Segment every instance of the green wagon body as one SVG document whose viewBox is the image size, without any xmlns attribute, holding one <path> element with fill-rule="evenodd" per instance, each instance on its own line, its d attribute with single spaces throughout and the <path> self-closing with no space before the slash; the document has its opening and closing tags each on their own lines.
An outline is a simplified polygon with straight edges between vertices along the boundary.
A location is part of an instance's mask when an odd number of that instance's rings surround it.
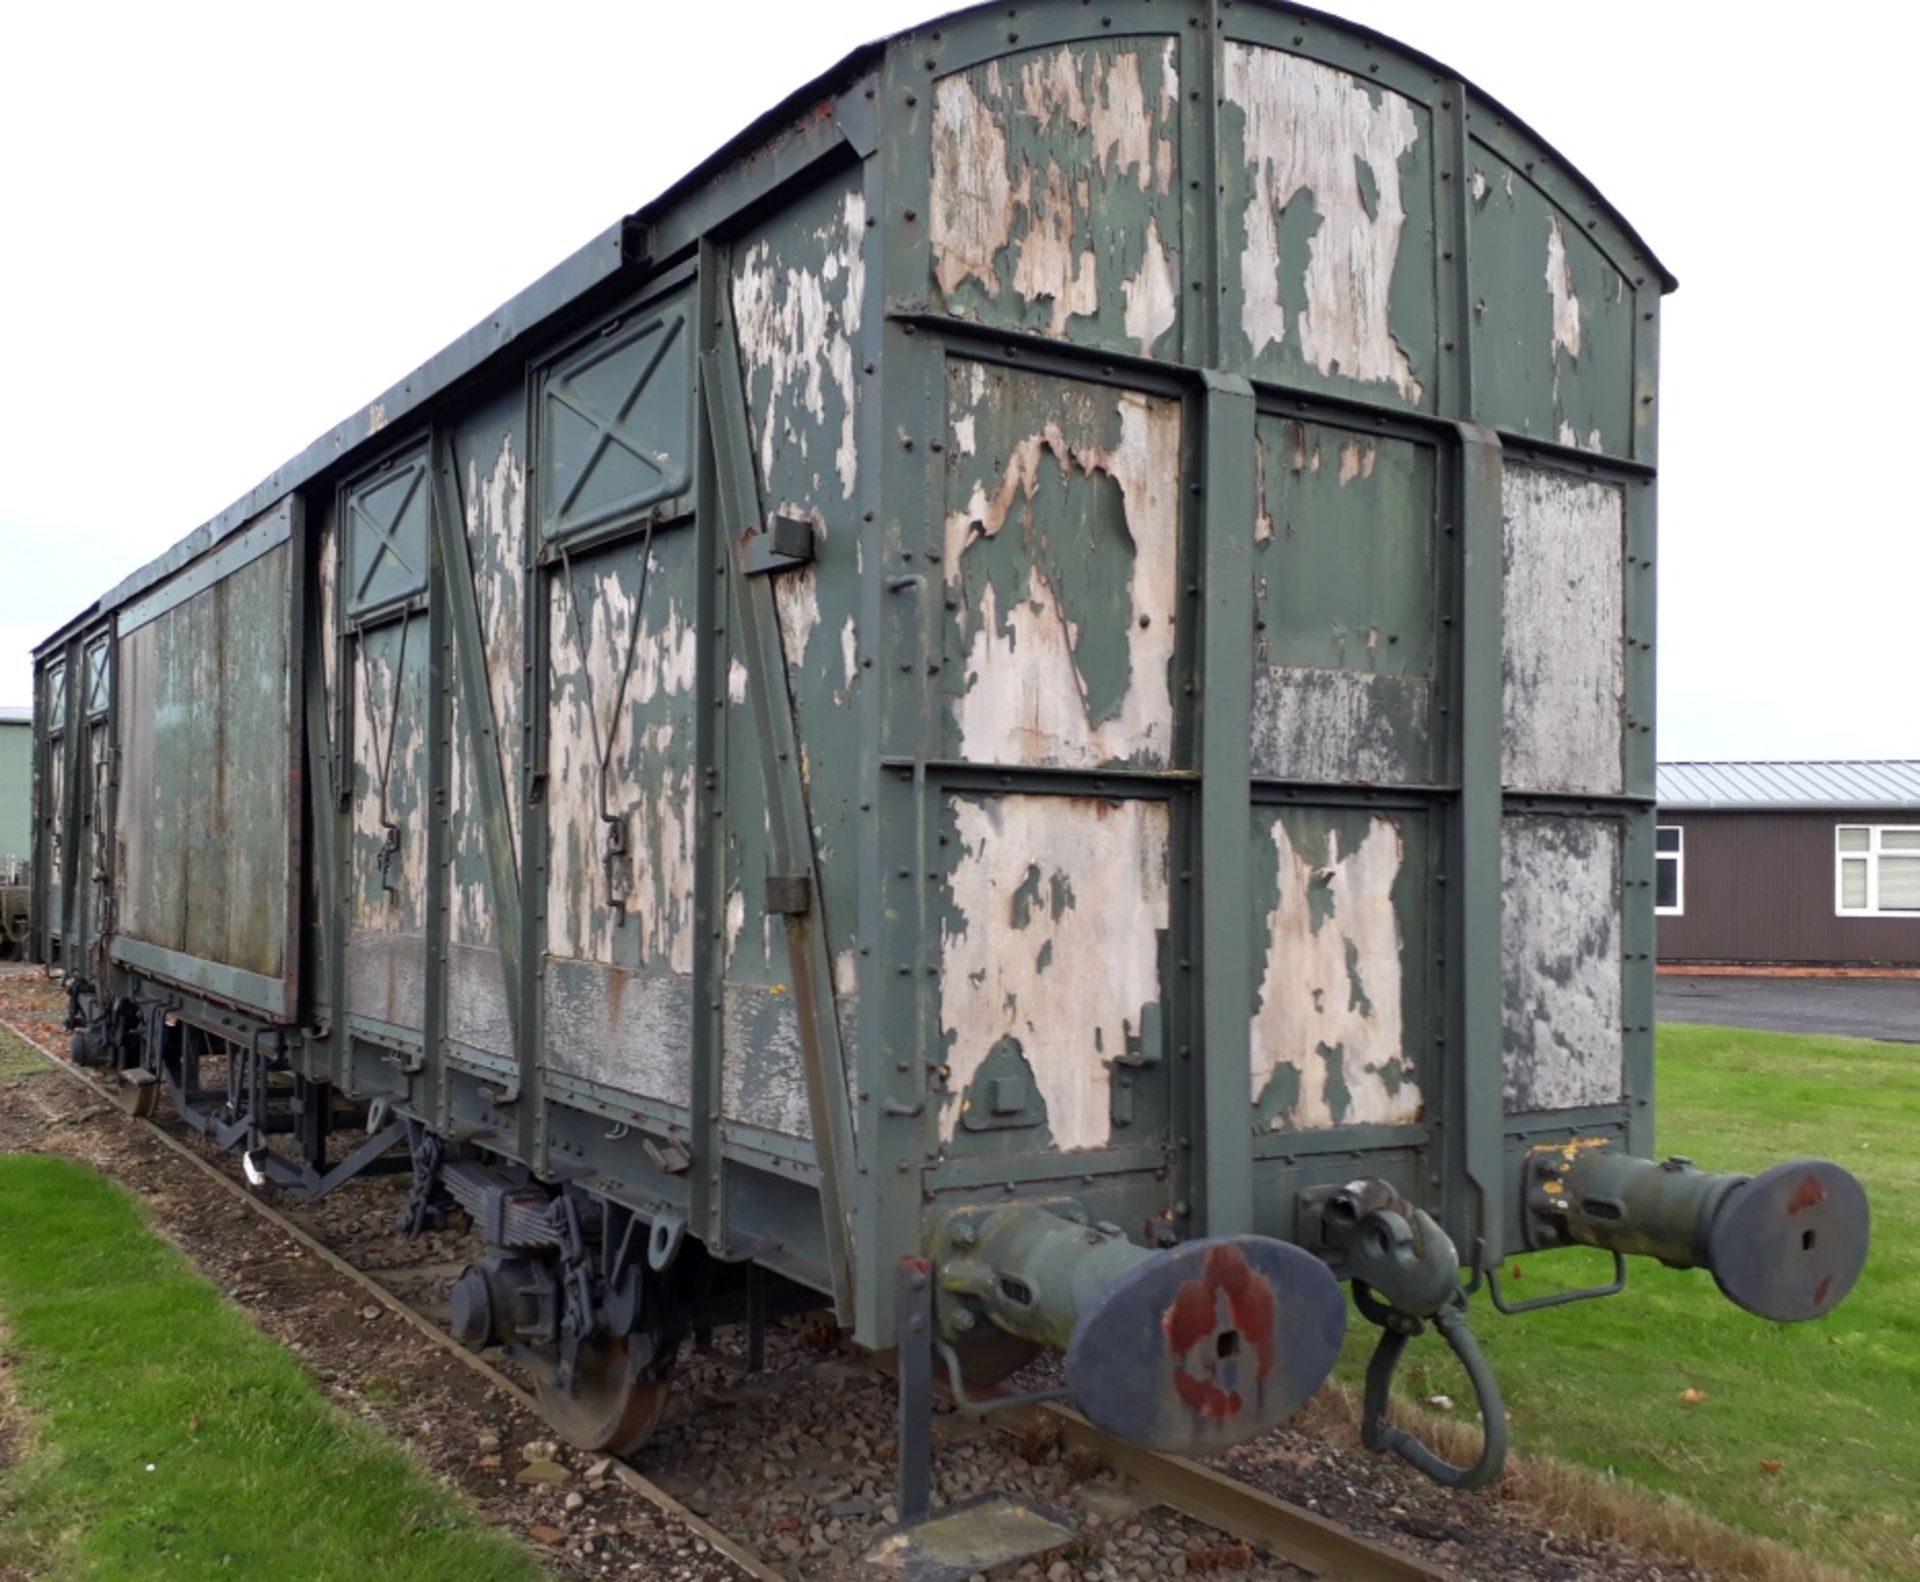
<svg viewBox="0 0 1920 1582">
<path fill-rule="evenodd" d="M 1650 1147 L 1656 343 L 1665 272 L 1619 215 L 1525 126 L 1435 63 L 1360 29 L 1288 7 L 1043 1 L 960 13 L 862 50 L 106 597 L 39 651 L 39 944 L 106 999 L 140 990 L 242 1042 L 279 1029 L 293 1070 L 597 1193 L 828 1296 L 863 1344 L 892 1342 L 895 1267 L 955 1205 L 1062 1203 L 1147 1245 L 1245 1232 L 1314 1245 L 1328 1189 L 1366 1175 L 1428 1212 L 1477 1268 L 1540 1241 L 1525 1157 L 1549 1141 Z"/>
</svg>

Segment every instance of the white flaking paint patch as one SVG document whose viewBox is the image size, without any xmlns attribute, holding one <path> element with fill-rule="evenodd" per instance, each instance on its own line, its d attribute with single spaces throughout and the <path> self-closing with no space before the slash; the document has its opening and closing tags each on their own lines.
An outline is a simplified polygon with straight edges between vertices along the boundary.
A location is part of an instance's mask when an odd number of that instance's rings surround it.
<svg viewBox="0 0 1920 1582">
<path fill-rule="evenodd" d="M 1504 987 L 1504 1103 L 1508 1113 L 1611 1105 L 1621 1098 L 1624 1071 L 1622 946 L 1620 928 L 1622 860 L 1620 827 L 1609 820 L 1517 815 L 1502 820 L 1502 944 Z"/>
<path fill-rule="evenodd" d="M 407 932 L 424 926 L 426 910 L 428 803 L 425 783 L 424 674 L 428 661 L 425 617 L 413 615 L 407 641 L 404 673 L 398 674 L 400 624 L 379 626 L 356 643 L 353 670 L 353 762 L 359 778 L 353 811 L 355 841 L 354 928 L 374 932 Z M 376 872 L 377 854 L 387 838 L 380 817 L 381 754 L 388 753 L 388 809 L 400 835 L 398 890 L 390 894 L 382 889 Z"/>
<path fill-rule="evenodd" d="M 1356 480 L 1371 478 L 1377 461 L 1377 449 L 1372 443 L 1356 439 L 1342 446 L 1340 454 L 1339 484 L 1343 487 Z"/>
<path fill-rule="evenodd" d="M 1177 581 L 1181 416 L 1178 403 L 1124 391 L 1116 397 L 1122 435 L 1112 450 L 1070 446 L 1055 422 L 1016 444 L 994 496 L 977 484 L 966 508 L 949 515 L 945 524 L 944 563 L 950 588 L 963 584 L 962 555 L 971 539 L 997 536 L 1018 503 L 1031 508 L 1044 466 L 1057 467 L 1065 485 L 1100 472 L 1118 484 L 1134 553 L 1129 582 L 1129 687 L 1119 710 L 1097 724 L 1090 718 L 1085 686 L 1073 659 L 1074 628 L 1061 611 L 1058 594 L 1036 563 L 1025 596 L 1003 612 L 989 584 L 970 620 L 975 625 L 964 667 L 965 689 L 954 705 L 963 756 L 971 761 L 1071 766 L 1126 760 L 1163 765 L 1171 753 L 1172 711 L 1169 670 L 1174 650 Z"/>
<path fill-rule="evenodd" d="M 969 413 L 955 420 L 953 427 L 954 449 L 958 454 L 971 456 L 976 453 L 975 417 Z"/>
<path fill-rule="evenodd" d="M 1402 1021 L 1402 940 L 1391 894 L 1404 857 L 1402 837 L 1394 819 L 1375 817 L 1359 847 L 1341 856 L 1331 830 L 1323 856 L 1295 852 L 1281 819 L 1273 820 L 1272 837 L 1278 858 L 1278 903 L 1266 919 L 1267 951 L 1258 1007 L 1251 1020 L 1251 1097 L 1257 1105 L 1280 1065 L 1293 1065 L 1300 1073 L 1299 1096 L 1291 1112 L 1272 1117 L 1275 1129 L 1320 1130 L 1338 1126 L 1413 1124 L 1422 1116 L 1423 1100 L 1406 1059 Z M 1346 1111 L 1336 1119 L 1330 1104 L 1328 1060 L 1320 1050 L 1335 1050 L 1348 1099 Z M 1315 927 L 1310 891 L 1324 889 L 1327 909 Z M 1383 1074 L 1390 1069 L 1403 1073 L 1392 1087 Z"/>
<path fill-rule="evenodd" d="M 740 659 L 736 657 L 730 660 L 727 687 L 728 701 L 735 706 L 741 706 L 746 702 L 748 683 L 748 670 Z"/>
<path fill-rule="evenodd" d="M 736 886 L 729 891 L 725 905 L 725 936 L 726 942 L 725 959 L 728 964 L 732 962 L 745 921 L 745 899 L 743 891 Z"/>
<path fill-rule="evenodd" d="M 1604 447 L 1601 431 L 1596 427 L 1591 429 L 1586 437 L 1582 439 L 1569 421 L 1561 419 L 1556 437 L 1559 443 L 1569 447 L 1585 449 L 1594 452 L 1601 452 Z"/>
<path fill-rule="evenodd" d="M 1503 783 L 1516 789 L 1594 794 L 1616 793 L 1621 789 L 1624 722 L 1624 496 L 1620 486 L 1536 466 L 1509 463 L 1502 480 L 1504 558 L 1503 681 Z"/>
<path fill-rule="evenodd" d="M 1417 784 L 1427 779 L 1431 737 L 1431 682 L 1426 676 L 1382 674 L 1364 670 L 1305 667 L 1277 667 L 1257 663 L 1254 669 L 1250 739 L 1252 771 L 1262 777 L 1346 784 Z M 1370 656 L 1376 647 L 1369 633 Z"/>
<path fill-rule="evenodd" d="M 957 920 L 943 923 L 940 979 L 949 1091 L 955 1096 L 941 1115 L 942 1138 L 954 1137 L 967 1087 L 1003 1038 L 1016 1039 L 1035 1079 L 1055 1148 L 1071 1150 L 1103 1146 L 1111 1133 L 1111 1066 L 1143 1032 L 1147 1008 L 1159 1001 L 1159 938 L 1169 925 L 1167 858 L 1170 813 L 1165 802 L 1011 795 L 991 798 L 956 797 L 952 803 L 961 851 L 950 883 Z M 1016 908 L 1015 897 L 1024 890 L 1033 904 Z"/>
<path fill-rule="evenodd" d="M 1573 284 L 1570 262 L 1559 217 L 1550 216 L 1545 275 L 1552 306 L 1552 346 L 1555 357 L 1562 349 L 1577 360 L 1581 347 L 1581 306 Z"/>
<path fill-rule="evenodd" d="M 784 573 L 774 579 L 776 613 L 786 660 L 790 666 L 799 667 L 805 665 L 808 647 L 821 620 L 815 564 L 809 564 L 796 570 Z"/>
<path fill-rule="evenodd" d="M 1070 183 L 1056 162 L 1049 159 L 1036 204 L 1031 169 L 1024 172 L 1014 201 L 1029 213 L 1029 226 L 1021 240 L 1012 280 L 1014 290 L 1029 302 L 1044 298 L 1051 302 L 1051 319 L 1046 331 L 1055 336 L 1063 335 L 1070 317 L 1094 315 L 1099 308 L 1099 285 L 1096 255 L 1092 247 L 1073 249 L 1076 215 L 1086 212 L 1091 199 L 1085 182 Z"/>
<path fill-rule="evenodd" d="M 622 930 L 635 933 L 626 954 L 681 974 L 692 972 L 695 798 L 690 746 L 698 631 L 670 585 L 669 575 L 656 561 L 623 706 L 614 709 L 635 600 L 611 566 L 578 574 L 577 588 L 587 641 L 592 706 L 601 711 L 600 740 L 609 756 L 608 806 L 627 821 L 632 878 L 623 913 L 611 906 L 599 863 L 605 838 L 598 812 L 598 770 L 581 657 L 574 642 L 566 578 L 553 580 L 549 616 L 555 677 L 549 745 L 549 816 L 554 859 L 549 869 L 548 912 L 552 953 L 611 963 Z M 681 762 L 663 767 L 678 734 L 683 741 Z"/>
<path fill-rule="evenodd" d="M 1304 279 L 1306 303 L 1297 327 L 1301 354 L 1318 372 L 1366 383 L 1388 383 L 1409 403 L 1421 400 L 1423 389 L 1390 327 L 1390 293 L 1405 217 L 1399 160 L 1417 142 L 1418 125 L 1411 102 L 1396 93 L 1371 87 L 1344 72 L 1280 50 L 1229 42 L 1225 50 L 1225 97 L 1244 112 L 1246 157 L 1254 188 L 1246 209 L 1247 245 L 1241 260 L 1242 324 L 1256 358 L 1286 337 L 1287 315 L 1281 292 L 1281 270 L 1298 264 L 1280 257 L 1280 212 L 1306 191 L 1322 220 L 1309 242 Z M 1376 191 L 1375 213 L 1369 215 L 1356 168 L 1361 164 L 1371 173 Z"/>
<path fill-rule="evenodd" d="M 368 408 L 368 436 L 379 434 L 387 425 L 387 416 L 384 403 L 376 402 Z"/>
<path fill-rule="evenodd" d="M 772 480 L 775 452 L 790 445 L 804 458 L 810 454 L 810 429 L 794 419 L 803 410 L 818 427 L 826 423 L 826 390 L 829 383 L 838 391 L 841 430 L 833 461 L 844 499 L 853 497 L 857 475 L 856 423 L 852 341 L 860 329 L 864 300 L 865 196 L 857 187 L 845 194 L 837 223 L 825 225 L 813 233 L 824 249 L 819 269 L 800 268 L 777 257 L 765 238 L 750 246 L 734 279 L 732 297 L 741 354 L 748 371 L 766 371 L 769 385 L 756 424 L 762 483 Z"/>
<path fill-rule="evenodd" d="M 1177 288 L 1171 258 L 1161 239 L 1157 219 L 1150 216 L 1140 270 L 1121 286 L 1127 303 L 1124 320 L 1127 335 L 1134 340 L 1142 354 L 1149 354 L 1160 337 L 1174 326 L 1177 316 Z"/>
<path fill-rule="evenodd" d="M 1095 161 L 1119 174 L 1133 171 L 1140 191 L 1146 191 L 1154 178 L 1152 122 L 1148 116 L 1138 54 L 1128 50 L 1110 57 L 1093 54 L 1096 96 L 1089 113 Z"/>
<path fill-rule="evenodd" d="M 521 840 L 519 787 L 522 731 L 524 594 L 522 562 L 526 514 L 525 462 L 514 453 L 512 432 L 504 433 L 493 467 L 483 480 L 470 464 L 467 493 L 467 527 L 476 573 L 476 600 L 479 612 L 502 781 L 506 794 L 511 845 L 517 859 Z"/>
<path fill-rule="evenodd" d="M 329 522 L 321 529 L 318 553 L 320 573 L 320 625 L 323 683 L 329 733 L 333 728 L 338 656 L 335 638 L 339 557 L 339 536 Z M 332 743 L 336 750 L 340 744 Z"/>
<path fill-rule="evenodd" d="M 1011 240 L 1012 190 L 1005 136 L 989 107 L 976 94 L 966 73 L 956 73 L 941 80 L 934 89 L 932 204 L 929 225 L 936 280 L 943 295 L 950 295 L 968 279 L 977 279 L 988 296 L 997 298 L 1000 288 L 994 261 Z"/>
<path fill-rule="evenodd" d="M 845 686 L 850 688 L 857 675 L 857 647 L 855 621 L 853 616 L 849 615 L 843 624 L 840 635 L 840 645 Z"/>
</svg>

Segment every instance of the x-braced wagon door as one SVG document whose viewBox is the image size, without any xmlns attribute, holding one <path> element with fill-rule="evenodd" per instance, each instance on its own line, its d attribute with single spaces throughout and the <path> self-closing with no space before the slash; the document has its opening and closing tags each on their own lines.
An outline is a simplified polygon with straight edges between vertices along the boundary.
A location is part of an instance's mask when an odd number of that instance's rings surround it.
<svg viewBox="0 0 1920 1582">
<path fill-rule="evenodd" d="M 69 864 L 66 806 L 69 693 L 68 662 L 64 654 L 45 661 L 38 676 L 40 717 L 37 751 L 40 755 L 36 846 L 43 887 L 39 912 L 40 948 L 47 961 L 63 960 L 66 877 Z"/>
<path fill-rule="evenodd" d="M 347 644 L 335 703 L 347 748 L 342 790 L 351 814 L 340 903 L 346 914 L 346 1006 L 353 1035 L 416 1060 L 423 1052 L 428 993 L 429 670 L 432 660 L 427 611 L 432 493 L 429 448 L 423 443 L 385 461 L 344 489 L 338 596 Z"/>
<path fill-rule="evenodd" d="M 690 292 L 682 285 L 625 308 L 535 372 L 534 590 L 530 610 L 541 685 L 532 705 L 538 735 L 532 760 L 541 808 L 529 826 L 529 902 L 544 943 L 537 1041 L 541 1157 L 602 1145 L 609 1110 L 652 1131 L 659 1154 L 682 1176 L 695 1089 L 696 855 L 702 799 L 696 771 L 699 578 L 693 514 L 693 360 Z"/>
<path fill-rule="evenodd" d="M 84 708 L 79 743 L 79 849 L 75 854 L 74 959 L 97 983 L 108 968 L 102 948 L 113 927 L 113 815 L 118 761 L 113 747 L 110 719 L 113 685 L 113 646 L 110 633 L 104 630 L 90 636 L 83 647 Z"/>
</svg>

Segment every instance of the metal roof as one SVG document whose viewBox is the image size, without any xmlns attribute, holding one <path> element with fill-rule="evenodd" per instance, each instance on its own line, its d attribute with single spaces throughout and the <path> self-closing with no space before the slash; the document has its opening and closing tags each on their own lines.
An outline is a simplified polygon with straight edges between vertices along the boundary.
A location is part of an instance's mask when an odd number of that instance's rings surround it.
<svg viewBox="0 0 1920 1582">
<path fill-rule="evenodd" d="M 1876 808 L 1920 809 L 1920 760 L 1853 760 L 1849 761 L 1676 761 L 1657 764 L 1657 801 L 1660 809 L 1757 809 Z"/>
<path fill-rule="evenodd" d="M 32 711 L 30 707 L 0 705 L 0 724 L 32 724 Z"/>
</svg>

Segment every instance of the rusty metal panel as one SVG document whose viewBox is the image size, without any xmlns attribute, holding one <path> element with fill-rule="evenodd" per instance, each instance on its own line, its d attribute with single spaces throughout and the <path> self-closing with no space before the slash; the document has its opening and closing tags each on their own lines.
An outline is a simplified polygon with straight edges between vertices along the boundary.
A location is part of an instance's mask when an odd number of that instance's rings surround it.
<svg viewBox="0 0 1920 1582">
<path fill-rule="evenodd" d="M 1502 948 L 1504 987 L 1504 1103 L 1508 1114 L 1617 1104 L 1624 1092 L 1623 959 L 1624 854 L 1621 824 L 1615 819 L 1509 813 L 1502 821 Z"/>
<path fill-rule="evenodd" d="M 1434 136 L 1429 108 L 1392 90 L 1306 56 L 1250 43 L 1224 44 L 1219 132 L 1225 250 L 1221 261 L 1222 353 L 1228 365 L 1251 374 L 1419 408 L 1434 405 L 1438 351 L 1432 183 Z"/>
<path fill-rule="evenodd" d="M 1258 506 L 1254 527 L 1255 609 L 1252 760 L 1255 776 L 1346 783 L 1424 783 L 1434 778 L 1433 693 L 1439 671 L 1436 458 L 1429 445 L 1293 419 L 1262 417 L 1256 431 Z"/>
<path fill-rule="evenodd" d="M 290 544 L 282 521 L 269 549 L 250 554 L 214 580 L 194 579 L 190 591 L 176 598 L 164 585 L 121 630 L 118 735 L 121 780 L 115 841 L 120 935 L 125 942 L 176 958 L 154 970 L 191 980 L 275 1017 L 288 1015 L 293 961 L 287 908 L 292 847 L 290 757 L 294 723 Z"/>
<path fill-rule="evenodd" d="M 1018 52 L 939 79 L 934 90 L 930 232 L 933 287 L 937 301 L 954 316 L 1148 356 L 1178 347 L 1182 267 L 1181 112 L 1177 38 L 1151 36 L 1076 42 L 1056 48 Z"/>
<path fill-rule="evenodd" d="M 1277 1131 L 1314 1131 L 1359 1126 L 1410 1125 L 1425 1117 L 1426 973 L 1429 925 L 1427 827 L 1422 815 L 1354 809 L 1260 807 L 1251 821 L 1257 983 L 1252 1022 L 1251 1098 L 1258 1123 Z"/>
<path fill-rule="evenodd" d="M 1468 203 L 1476 389 L 1483 419 L 1524 434 L 1591 451 L 1632 455 L 1636 290 L 1580 221 L 1551 200 L 1529 176 L 1477 143 L 1471 148 Z"/>
<path fill-rule="evenodd" d="M 1625 511 L 1622 485 L 1509 460 L 1502 479 L 1503 559 L 1503 783 L 1512 789 L 1610 795 L 1622 790 L 1625 719 L 1624 595 Z"/>
<path fill-rule="evenodd" d="M 950 607 L 945 664 L 952 696 L 947 755 L 971 761 L 1054 767 L 1169 767 L 1174 763 L 1172 683 L 1180 578 L 1182 412 L 1176 400 L 954 358 L 947 369 L 948 492 L 942 563 Z"/>
<path fill-rule="evenodd" d="M 997 1119 L 1043 1123 L 1044 1130 L 1023 1131 L 1022 1153 L 1104 1147 L 1122 1123 L 1154 1135 L 1129 1102 L 1137 1079 L 1162 1061 L 1161 952 L 1169 917 L 1171 815 L 1167 803 L 1140 799 L 1010 794 L 949 796 L 944 817 L 952 832 L 939 960 L 939 1015 L 946 1083 L 938 1127 L 950 1151 L 966 1129 L 989 1130 Z"/>
</svg>

